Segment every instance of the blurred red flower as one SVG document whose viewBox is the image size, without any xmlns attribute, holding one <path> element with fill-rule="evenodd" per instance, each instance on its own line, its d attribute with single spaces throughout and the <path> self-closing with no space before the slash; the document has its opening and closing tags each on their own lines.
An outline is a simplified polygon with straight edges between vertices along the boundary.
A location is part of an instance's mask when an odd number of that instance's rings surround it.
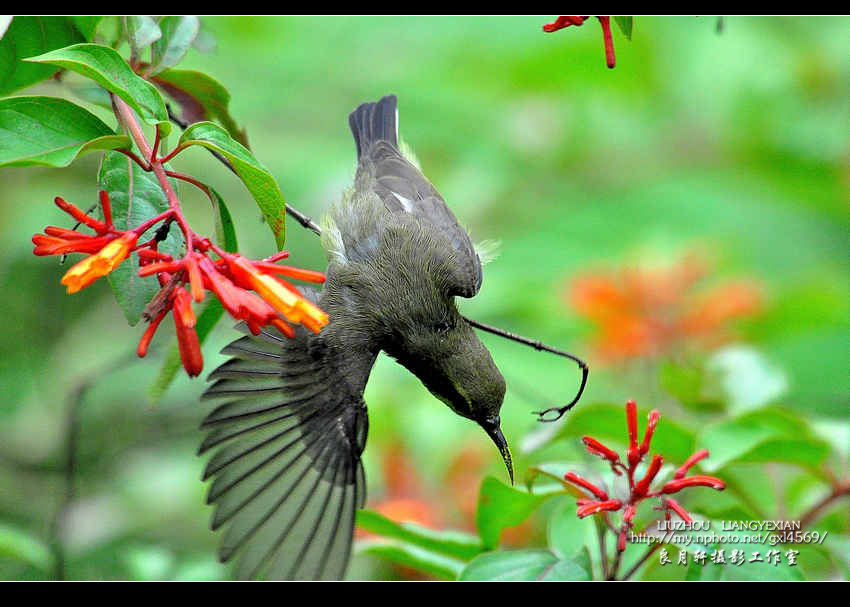
<svg viewBox="0 0 850 607">
<path fill-rule="evenodd" d="M 609 361 L 660 355 L 688 346 L 713 347 L 729 338 L 731 321 L 759 313 L 762 308 L 761 290 L 755 281 L 729 282 L 702 289 L 699 284 L 709 275 L 710 265 L 698 256 L 691 253 L 669 267 L 653 268 L 625 268 L 611 272 L 588 273 L 573 279 L 567 290 L 566 299 L 578 313 L 593 321 L 599 328 L 594 344 L 602 358 Z"/>
</svg>

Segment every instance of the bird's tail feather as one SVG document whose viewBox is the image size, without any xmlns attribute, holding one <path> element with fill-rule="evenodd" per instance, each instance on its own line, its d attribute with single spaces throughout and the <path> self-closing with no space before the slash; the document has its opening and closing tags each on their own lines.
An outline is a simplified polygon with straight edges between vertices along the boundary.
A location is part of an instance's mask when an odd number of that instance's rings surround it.
<svg viewBox="0 0 850 607">
<path fill-rule="evenodd" d="M 386 141 L 398 148 L 398 128 L 397 96 L 388 94 L 377 102 L 364 103 L 357 107 L 349 116 L 349 123 L 357 146 L 358 160 L 375 143 L 379 141 Z"/>
</svg>

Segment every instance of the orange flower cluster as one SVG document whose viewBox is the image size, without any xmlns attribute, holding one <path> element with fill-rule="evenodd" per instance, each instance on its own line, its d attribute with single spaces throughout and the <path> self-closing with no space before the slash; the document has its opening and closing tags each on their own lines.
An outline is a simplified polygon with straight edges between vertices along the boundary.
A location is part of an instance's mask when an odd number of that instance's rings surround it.
<svg viewBox="0 0 850 607">
<path fill-rule="evenodd" d="M 221 250 L 207 239 L 191 234 L 192 249 L 180 260 L 157 250 L 159 240 L 156 236 L 142 244 L 137 244 L 141 235 L 158 223 L 177 219 L 176 212 L 172 209 L 146 221 L 132 230 L 120 231 L 113 226 L 110 202 L 107 193 L 102 191 L 99 196 L 105 221 L 97 220 L 61 198 L 56 198 L 55 203 L 79 222 L 95 230 L 95 236 L 49 225 L 43 234 L 33 235 L 34 254 L 42 256 L 80 252 L 90 254 L 71 268 L 61 280 L 71 294 L 113 271 L 134 251 L 138 254 L 141 277 L 156 275 L 162 289 L 147 306 L 145 316 L 151 322 L 138 344 L 137 355 L 144 357 L 155 332 L 166 315 L 173 313 L 181 360 L 190 377 L 199 376 L 204 365 L 195 326 L 196 320 L 191 301 L 202 302 L 207 290 L 212 291 L 235 320 L 244 320 L 255 335 L 262 327 L 272 325 L 289 338 L 296 334 L 288 322 L 299 324 L 316 333 L 329 322 L 327 315 L 306 298 L 289 282 L 278 275 L 316 283 L 324 282 L 325 274 L 274 263 L 288 256 L 286 250 L 262 261 L 255 261 Z M 213 260 L 209 253 L 215 253 L 218 258 Z"/>
<path fill-rule="evenodd" d="M 751 282 L 728 283 L 707 291 L 694 288 L 707 273 L 707 266 L 692 255 L 671 267 L 658 269 L 628 269 L 612 274 L 589 274 L 573 279 L 566 298 L 580 314 L 597 323 L 600 333 L 596 345 L 602 357 L 610 361 L 660 355 L 689 342 L 699 342 L 710 345 L 722 341 L 726 336 L 728 323 L 734 319 L 753 315 L 761 309 L 760 290 Z"/>
<path fill-rule="evenodd" d="M 100 192 L 100 198 L 105 221 L 99 221 L 89 216 L 74 205 L 59 197 L 55 197 L 55 204 L 79 222 L 93 229 L 97 235 L 90 235 L 55 226 L 46 226 L 44 234 L 37 234 L 32 237 L 32 241 L 35 245 L 34 254 L 38 256 L 55 255 L 62 255 L 74 252 L 90 253 L 90 255 L 73 266 L 62 278 L 61 283 L 66 286 L 69 294 L 76 292 L 88 286 L 98 278 L 111 272 L 127 258 L 137 243 L 138 236 L 136 232 L 118 232 L 112 222 L 110 202 L 105 192 Z"/>
<path fill-rule="evenodd" d="M 608 461 L 614 473 L 619 477 L 625 471 L 629 485 L 629 496 L 626 503 L 619 499 L 612 499 L 605 490 L 572 472 L 565 473 L 565 480 L 586 492 L 590 496 L 577 499 L 577 516 L 581 518 L 603 512 L 623 510 L 623 519 L 618 536 L 618 551 L 625 551 L 628 531 L 632 528 L 638 504 L 646 498 L 661 497 L 660 509 L 664 511 L 666 520 L 670 520 L 670 513 L 674 512 L 687 523 L 692 523 L 692 518 L 676 500 L 664 496 L 678 492 L 687 487 L 704 486 L 719 490 L 725 489 L 725 483 L 717 478 L 704 475 L 685 476 L 691 467 L 710 454 L 706 449 L 699 450 L 686 460 L 676 471 L 673 478 L 658 489 L 652 490 L 651 485 L 661 469 L 664 461 L 662 455 L 654 454 L 643 477 L 635 482 L 635 474 L 637 467 L 649 452 L 651 440 L 660 418 L 660 413 L 656 410 L 650 411 L 647 429 L 642 441 L 638 445 L 637 407 L 634 400 L 626 402 L 626 413 L 629 444 L 626 454 L 627 465 L 622 462 L 618 454 L 592 437 L 586 436 L 582 439 L 589 453 L 596 455 Z"/>
</svg>

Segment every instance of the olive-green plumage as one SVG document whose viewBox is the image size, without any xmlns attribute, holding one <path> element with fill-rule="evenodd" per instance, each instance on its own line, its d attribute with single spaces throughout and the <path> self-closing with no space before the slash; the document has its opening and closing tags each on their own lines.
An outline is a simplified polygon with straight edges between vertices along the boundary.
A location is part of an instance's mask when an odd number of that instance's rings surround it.
<svg viewBox="0 0 850 607">
<path fill-rule="evenodd" d="M 362 395 L 378 352 L 386 352 L 414 374 L 453 411 L 480 424 L 499 447 L 512 478 L 510 456 L 498 422 L 506 385 L 489 353 L 455 307 L 454 296 L 473 297 L 479 290 L 482 279 L 481 263 L 469 237 L 433 186 L 398 148 L 396 98 L 388 95 L 376 103 L 362 104 L 348 117 L 358 152 L 358 167 L 354 184 L 324 218 L 322 240 L 328 256 L 327 280 L 321 292 L 304 290 L 331 318 L 318 335 L 298 328 L 295 339 L 286 340 L 272 330 L 237 340 L 224 351 L 236 356 L 211 374 L 217 381 L 204 396 L 230 399 L 212 411 L 203 424 L 210 431 L 200 451 L 220 447 L 207 466 L 205 478 L 215 477 L 207 501 L 217 504 L 212 527 L 228 525 L 220 553 L 223 561 L 239 553 L 238 573 L 245 577 L 298 578 L 338 578 L 343 575 L 350 551 L 355 508 L 364 505 L 365 486 L 360 458 L 369 424 Z"/>
</svg>

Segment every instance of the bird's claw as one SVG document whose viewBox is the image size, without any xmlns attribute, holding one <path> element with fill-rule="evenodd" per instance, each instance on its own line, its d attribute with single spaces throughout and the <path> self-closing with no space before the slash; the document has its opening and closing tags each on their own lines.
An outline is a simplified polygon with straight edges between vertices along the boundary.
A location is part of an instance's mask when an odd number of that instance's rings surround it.
<svg viewBox="0 0 850 607">
<path fill-rule="evenodd" d="M 575 403 L 572 403 L 563 407 L 554 407 L 541 411 L 531 412 L 538 416 L 538 421 L 543 422 L 554 422 L 559 420 Z"/>
</svg>

